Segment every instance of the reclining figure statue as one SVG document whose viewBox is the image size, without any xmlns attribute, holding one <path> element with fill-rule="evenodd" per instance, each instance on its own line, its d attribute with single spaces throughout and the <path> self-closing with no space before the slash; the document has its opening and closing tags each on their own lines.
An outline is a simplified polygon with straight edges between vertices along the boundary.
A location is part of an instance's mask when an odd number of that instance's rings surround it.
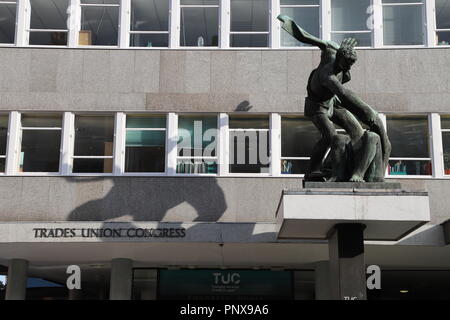
<svg viewBox="0 0 450 320">
<path fill-rule="evenodd" d="M 281 15 L 277 18 L 283 23 L 281 27 L 296 39 L 301 42 L 319 47 L 321 51 L 321 60 L 319 66 L 311 72 L 308 81 L 304 114 L 310 118 L 321 134 L 321 138 L 314 147 L 312 152 L 309 169 L 305 176 L 305 180 L 320 181 L 332 181 L 377 182 L 384 181 L 385 170 L 388 163 L 391 147 L 385 128 L 376 111 L 350 90 L 342 85 L 351 80 L 350 73 L 351 66 L 356 62 L 357 58 L 355 49 L 356 40 L 349 38 L 343 40 L 340 46 L 332 41 L 325 41 L 317 38 L 302 29 L 289 17 Z M 338 125 L 346 131 L 346 135 L 338 134 L 334 125 Z M 369 129 L 364 131 L 359 121 L 366 125 Z"/>
</svg>

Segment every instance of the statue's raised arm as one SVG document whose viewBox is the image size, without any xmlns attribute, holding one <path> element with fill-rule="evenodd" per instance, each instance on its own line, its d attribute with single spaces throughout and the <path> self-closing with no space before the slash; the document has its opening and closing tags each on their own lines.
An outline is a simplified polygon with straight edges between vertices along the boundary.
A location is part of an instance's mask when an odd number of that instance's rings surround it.
<svg viewBox="0 0 450 320">
<path fill-rule="evenodd" d="M 312 35 L 300 27 L 289 17 L 285 15 L 279 15 L 277 18 L 283 23 L 282 28 L 296 39 L 303 43 L 308 44 L 319 47 L 321 50 L 325 50 L 328 46 L 332 45 L 330 42 L 322 40 Z M 339 48 L 334 48 L 337 49 Z"/>
</svg>

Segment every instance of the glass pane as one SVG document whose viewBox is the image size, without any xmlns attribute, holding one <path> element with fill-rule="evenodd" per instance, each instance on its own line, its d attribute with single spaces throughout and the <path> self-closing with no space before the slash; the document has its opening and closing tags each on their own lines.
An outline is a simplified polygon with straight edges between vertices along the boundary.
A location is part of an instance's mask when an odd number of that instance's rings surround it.
<svg viewBox="0 0 450 320">
<path fill-rule="evenodd" d="M 133 47 L 168 47 L 168 34 L 131 34 L 130 37 L 130 46 Z"/>
<path fill-rule="evenodd" d="M 31 20 L 30 25 L 31 29 L 68 29 L 67 23 L 68 15 L 67 10 L 69 6 L 69 0 L 30 0 L 31 8 Z"/>
<path fill-rule="evenodd" d="M 42 115 L 26 114 L 22 114 L 21 117 L 21 121 L 22 127 L 42 127 L 61 128 L 62 126 L 62 116 L 60 115 Z"/>
<path fill-rule="evenodd" d="M 177 147 L 179 156 L 192 156 L 201 157 L 199 156 L 214 157 L 216 154 L 216 147 L 218 134 L 217 129 L 217 116 L 179 116 L 178 121 L 178 130 L 179 138 Z"/>
<path fill-rule="evenodd" d="M 242 131 L 238 132 L 230 132 L 230 173 L 268 173 L 270 165 L 269 134 L 267 131 Z"/>
<path fill-rule="evenodd" d="M 436 0 L 436 9 L 435 7 L 436 13 L 436 28 L 439 29 L 450 29 L 450 0 Z"/>
<path fill-rule="evenodd" d="M 76 116 L 75 123 L 75 141 L 74 156 L 111 156 L 113 153 L 114 118 L 113 116 L 112 116 Z"/>
<path fill-rule="evenodd" d="M 371 27 L 370 12 L 371 0 L 332 0 L 331 3 L 332 8 L 331 11 L 332 31 L 356 31 L 369 30 Z"/>
<path fill-rule="evenodd" d="M 181 0 L 181 5 L 219 5 L 219 0 Z"/>
<path fill-rule="evenodd" d="M 231 0 L 231 31 L 269 31 L 269 0 Z"/>
<path fill-rule="evenodd" d="M 0 172 L 5 172 L 5 168 L 6 160 L 5 158 L 0 158 Z"/>
<path fill-rule="evenodd" d="M 120 1 L 122 0 L 81 0 L 80 2 L 83 4 L 120 4 Z"/>
<path fill-rule="evenodd" d="M 30 32 L 29 44 L 32 45 L 67 45 L 67 33 L 65 32 Z"/>
<path fill-rule="evenodd" d="M 8 43 L 13 44 L 15 41 L 15 31 L 16 9 L 16 4 L 0 4 L 0 43 Z"/>
<path fill-rule="evenodd" d="M 132 0 L 131 5 L 131 27 L 130 25 L 132 31 L 168 31 L 169 17 L 169 1 L 165 0 Z"/>
<path fill-rule="evenodd" d="M 209 174 L 217 174 L 217 169 L 218 167 L 216 161 L 197 159 L 192 159 L 188 160 L 184 159 L 182 160 L 178 160 L 177 165 L 176 172 L 184 174 L 194 174 L 198 173 Z"/>
<path fill-rule="evenodd" d="M 8 117 L 7 115 L 4 115 L 0 116 L 0 155 L 4 156 L 5 155 L 6 155 L 7 140 L 8 126 Z"/>
<path fill-rule="evenodd" d="M 132 296 L 132 300 L 152 300 L 156 298 L 155 294 L 158 282 L 157 269 L 133 269 L 133 283 L 132 288 L 133 292 Z"/>
<path fill-rule="evenodd" d="M 318 5 L 320 4 L 320 0 L 280 0 L 280 4 L 283 5 Z"/>
<path fill-rule="evenodd" d="M 236 129 L 269 129 L 269 120 L 268 116 L 259 117 L 255 116 L 236 116 L 230 115 L 229 120 L 229 128 L 231 129 L 235 128 Z"/>
<path fill-rule="evenodd" d="M 126 147 L 125 170 L 127 172 L 165 172 L 165 137 L 166 139 L 165 131 L 127 131 L 126 138 Z"/>
<path fill-rule="evenodd" d="M 422 0 L 382 0 L 382 3 L 422 3 Z"/>
<path fill-rule="evenodd" d="M 286 15 L 292 18 L 295 22 L 301 23 L 301 27 L 308 32 L 316 37 L 320 37 L 319 14 L 319 8 L 281 8 L 281 14 Z M 285 30 L 281 29 L 281 42 L 282 46 L 286 46 L 290 47 L 297 46 L 311 46 L 298 41 L 293 37 L 286 32 Z"/>
<path fill-rule="evenodd" d="M 387 117 L 387 132 L 392 145 L 391 157 L 404 158 L 425 158 L 429 157 L 429 139 L 428 122 L 426 117 L 403 117 L 401 118 Z"/>
<path fill-rule="evenodd" d="M 127 115 L 126 122 L 126 127 L 129 128 L 166 128 L 166 117 L 164 116 L 153 116 Z"/>
<path fill-rule="evenodd" d="M 437 45 L 449 45 L 450 43 L 450 31 L 444 31 L 442 32 L 438 32 L 436 33 L 437 37 L 436 36 Z"/>
<path fill-rule="evenodd" d="M 218 32 L 219 10 L 218 8 L 181 8 L 181 19 L 180 42 L 180 46 L 197 46 L 201 47 L 206 46 L 218 46 Z"/>
<path fill-rule="evenodd" d="M 332 33 L 332 40 L 337 43 L 339 44 L 346 38 L 353 38 L 357 40 L 357 47 L 368 47 L 372 46 L 372 35 L 369 31 L 369 33 Z"/>
<path fill-rule="evenodd" d="M 450 175 L 450 132 L 443 132 L 442 135 L 443 145 L 444 165 L 445 174 L 448 175 Z"/>
<path fill-rule="evenodd" d="M 441 128 L 444 129 L 450 129 L 450 116 L 441 116 Z"/>
<path fill-rule="evenodd" d="M 384 45 L 419 45 L 423 44 L 423 32 L 422 9 L 422 5 L 412 5 L 410 6 L 405 5 L 401 6 L 383 6 L 383 23 Z"/>
<path fill-rule="evenodd" d="M 73 159 L 73 172 L 76 173 L 112 173 L 113 159 Z"/>
<path fill-rule="evenodd" d="M 281 160 L 281 173 L 284 174 L 304 174 L 308 171 L 309 165 L 310 160 Z"/>
<path fill-rule="evenodd" d="M 22 139 L 20 159 L 20 172 L 59 172 L 60 149 L 61 139 L 61 130 L 22 130 Z"/>
<path fill-rule="evenodd" d="M 281 157 L 310 157 L 313 147 L 320 139 L 320 134 L 311 121 L 305 118 L 283 117 L 281 123 Z"/>
<path fill-rule="evenodd" d="M 118 42 L 118 23 L 119 7 L 82 7 L 81 28 L 79 38 L 79 45 L 106 45 L 115 46 Z"/>
<path fill-rule="evenodd" d="M 230 46 L 233 47 L 268 47 L 268 35 L 266 34 L 232 34 L 230 37 Z"/>
<path fill-rule="evenodd" d="M 427 160 L 428 161 L 406 160 L 389 160 L 388 175 L 432 175 L 432 166 L 431 161 Z"/>
</svg>

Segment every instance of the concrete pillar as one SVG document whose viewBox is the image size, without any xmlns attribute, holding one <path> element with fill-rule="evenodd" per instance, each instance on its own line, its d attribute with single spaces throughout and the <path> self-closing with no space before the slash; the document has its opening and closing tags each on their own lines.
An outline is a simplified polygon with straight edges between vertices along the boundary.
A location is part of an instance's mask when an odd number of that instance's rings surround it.
<svg viewBox="0 0 450 320">
<path fill-rule="evenodd" d="M 318 261 L 315 266 L 315 300 L 331 300 L 330 287 L 330 270 L 328 261 Z"/>
<path fill-rule="evenodd" d="M 331 291 L 331 298 L 334 300 L 366 300 L 366 278 L 364 254 L 364 247 L 363 234 L 365 225 L 357 223 L 336 224 L 329 234 L 330 285 Z"/>
<path fill-rule="evenodd" d="M 5 300 L 25 300 L 26 296 L 27 275 L 28 271 L 28 261 L 23 259 L 12 259 L 9 263 L 7 278 L 7 282 Z"/>
<path fill-rule="evenodd" d="M 130 300 L 132 292 L 132 260 L 128 259 L 117 258 L 112 260 L 111 265 L 110 291 L 110 300 Z"/>
</svg>

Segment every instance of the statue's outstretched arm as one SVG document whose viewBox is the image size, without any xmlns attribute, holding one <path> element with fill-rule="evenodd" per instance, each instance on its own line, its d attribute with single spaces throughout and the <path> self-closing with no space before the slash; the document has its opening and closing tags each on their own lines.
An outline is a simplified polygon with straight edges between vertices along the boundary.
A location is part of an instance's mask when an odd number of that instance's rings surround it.
<svg viewBox="0 0 450 320">
<path fill-rule="evenodd" d="M 325 41 L 320 39 L 310 34 L 297 25 L 291 18 L 285 15 L 279 15 L 277 18 L 283 23 L 282 28 L 300 42 L 313 45 L 318 47 L 322 50 L 326 49 L 329 44 Z"/>
</svg>

